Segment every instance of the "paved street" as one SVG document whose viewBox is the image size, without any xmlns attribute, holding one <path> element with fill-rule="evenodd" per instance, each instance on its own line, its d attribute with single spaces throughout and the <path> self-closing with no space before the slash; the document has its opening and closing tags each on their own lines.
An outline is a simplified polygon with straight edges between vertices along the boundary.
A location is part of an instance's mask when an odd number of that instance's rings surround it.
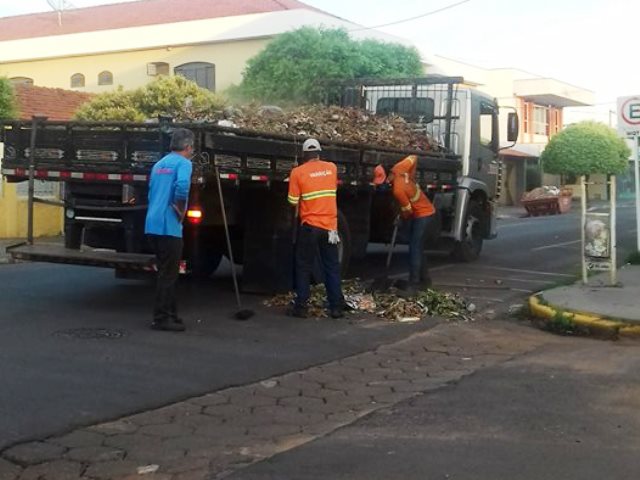
<svg viewBox="0 0 640 480">
<path fill-rule="evenodd" d="M 107 461 L 123 462 L 125 457 L 136 463 L 153 460 L 157 450 L 143 452 L 136 458 L 128 449 L 132 444 L 113 444 L 102 438 L 95 440 L 49 440 L 56 448 L 22 447 L 23 442 L 63 436 L 75 429 L 106 422 L 224 389 L 241 397 L 256 395 L 258 390 L 284 384 L 316 366 L 323 369 L 345 358 L 365 357 L 411 337 L 414 342 L 438 342 L 442 334 L 447 340 L 439 355 L 458 366 L 448 366 L 427 355 L 425 365 L 437 381 L 421 382 L 380 372 L 381 378 L 366 377 L 367 368 L 342 380 L 346 397 L 347 387 L 359 390 L 354 402 L 332 404 L 325 395 L 307 405 L 291 404 L 294 409 L 320 408 L 323 417 L 296 418 L 294 433 L 290 427 L 268 429 L 275 411 L 264 412 L 266 436 L 243 437 L 241 444 L 217 446 L 218 463 L 203 462 L 203 448 L 197 449 L 200 460 L 189 465 L 223 474 L 322 436 L 369 413 L 475 372 L 473 376 L 438 392 L 438 403 L 430 395 L 402 406 L 389 425 L 390 431 L 402 430 L 407 417 L 430 432 L 456 413 L 439 407 L 450 404 L 462 409 L 491 410 L 490 403 L 517 393 L 491 389 L 475 403 L 473 392 L 485 385 L 511 384 L 542 393 L 529 399 L 531 408 L 546 412 L 540 404 L 546 391 L 543 368 L 548 354 L 556 355 L 555 365 L 567 361 L 561 356 L 585 345 L 596 345 L 581 352 L 593 357 L 618 355 L 618 346 L 585 340 L 559 339 L 523 326 L 487 321 L 492 318 L 505 318 L 510 305 L 524 302 L 530 292 L 571 279 L 578 272 L 578 213 L 553 217 L 501 219 L 498 240 L 487 242 L 482 259 L 471 265 L 452 264 L 446 257 L 433 258 L 433 278 L 441 288 L 459 291 L 480 305 L 476 324 L 442 325 L 433 330 L 435 323 L 397 324 L 357 317 L 346 321 L 292 320 L 262 306 L 260 297 L 247 297 L 247 303 L 259 313 L 247 323 L 229 320 L 234 308 L 229 279 L 224 272 L 205 284 L 182 283 L 180 296 L 189 328 L 185 335 L 171 335 L 146 329 L 153 288 L 149 283 L 115 280 L 109 271 L 81 267 L 29 264 L 0 265 L 0 281 L 5 295 L 0 316 L 0 376 L 4 379 L 0 397 L 0 447 L 7 462 L 12 458 L 20 468 L 47 460 L 75 462 L 70 468 Z M 622 207 L 619 214 L 621 259 L 634 243 L 633 208 Z M 204 442 L 238 431 L 234 421 L 244 414 L 232 407 L 229 419 L 214 411 L 215 423 Z M 171 427 L 158 433 L 137 430 L 148 425 L 141 419 L 133 431 L 117 432 L 125 435 L 142 433 L 147 443 L 157 445 L 148 435 L 169 438 L 184 437 L 186 431 Z M 275 456 L 272 462 L 294 462 L 283 470 L 296 471 L 296 464 L 308 463 L 306 448 L 326 448 L 314 441 L 298 453 L 301 457 Z M 374 250 L 366 263 L 354 266 L 354 273 L 377 271 L 384 261 L 382 250 Z M 273 478 L 270 461 L 239 473 L 250 478 Z M 538 360 L 536 373 L 528 383 L 531 357 L 515 358 L 543 346 L 551 348 Z M 395 380 L 414 381 L 419 388 L 395 390 Z M 397 254 L 391 274 L 400 274 L 405 257 Z M 354 451 L 355 458 L 376 465 L 365 457 L 376 450 Z M 429 438 L 419 440 L 426 450 L 440 448 Z M 428 408 L 436 416 L 421 417 L 411 410 Z M 338 462 L 335 478 L 350 478 Z M 339 442 L 346 429 L 323 440 Z M 511 378 L 519 371 L 510 366 L 524 361 L 519 378 Z M 70 453 L 77 447 L 101 447 L 88 451 Z M 572 396 L 579 384 L 557 395 Z M 202 399 L 197 408 L 218 405 Z M 516 417 L 518 400 L 509 401 Z M 509 355 L 496 354 L 496 348 L 509 350 Z M 451 376 L 434 373 L 453 369 Z M 561 408 L 572 409 L 577 405 L 569 402 Z M 306 478 L 302 474 L 278 478 Z M 249 408 L 272 406 L 252 403 Z M 352 427 L 368 429 L 364 422 Z M 17 453 L 6 448 L 17 444 Z M 100 435 L 113 435 L 97 428 Z M 119 419 L 115 428 L 125 428 Z M 470 438 L 480 437 L 470 429 Z M 185 469 L 184 461 L 174 467 Z M 415 472 L 424 469 L 418 462 Z"/>
<path fill-rule="evenodd" d="M 445 387 L 380 410 L 328 436 L 238 472 L 229 478 L 236 480 L 296 479 L 375 480 L 393 478 L 411 480 L 490 480 L 503 479 L 536 480 L 544 479 L 599 480 L 603 478 L 629 480 L 637 478 L 640 467 L 640 421 L 637 414 L 640 402 L 637 372 L 640 367 L 640 350 L 636 343 L 614 343 L 583 339 L 562 338 L 527 355 L 486 368 Z"/>
<path fill-rule="evenodd" d="M 574 204 L 574 209 L 567 214 L 562 215 L 525 218 L 518 218 L 518 211 L 511 211 L 511 217 L 498 220 L 498 239 L 485 242 L 480 260 L 470 264 L 457 263 L 442 255 L 432 258 L 432 276 L 435 286 L 446 290 L 459 292 L 476 303 L 483 312 L 497 315 L 508 310 L 509 306 L 520 303 L 531 293 L 559 284 L 571 282 L 580 275 L 580 217 L 579 204 Z M 621 264 L 630 252 L 635 250 L 635 209 L 633 205 L 626 203 L 619 206 L 617 215 L 618 229 L 618 259 Z M 381 247 L 366 259 L 366 267 L 358 266 L 368 273 L 373 269 L 382 271 L 387 254 Z M 401 254 L 394 257 L 392 271 L 400 276 L 406 263 L 406 256 Z M 524 208 L 520 213 L 525 214 Z"/>
</svg>

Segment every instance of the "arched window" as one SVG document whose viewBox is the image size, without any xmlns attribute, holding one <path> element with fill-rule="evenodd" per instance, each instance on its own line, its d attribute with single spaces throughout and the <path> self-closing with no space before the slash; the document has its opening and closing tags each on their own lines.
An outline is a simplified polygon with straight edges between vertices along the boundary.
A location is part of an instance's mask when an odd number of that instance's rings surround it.
<svg viewBox="0 0 640 480">
<path fill-rule="evenodd" d="M 80 73 L 76 73 L 71 76 L 71 80 L 70 82 L 71 88 L 77 88 L 84 87 L 85 85 L 85 76 Z"/>
<path fill-rule="evenodd" d="M 98 85 L 112 85 L 113 83 L 113 74 L 109 71 L 102 71 L 102 72 L 98 74 Z"/>
<path fill-rule="evenodd" d="M 204 62 L 191 62 L 175 67 L 174 72 L 176 75 L 180 75 L 195 82 L 201 87 L 215 92 L 215 64 Z"/>
<path fill-rule="evenodd" d="M 26 77 L 13 77 L 9 79 L 11 83 L 16 86 L 19 85 L 30 86 L 34 85 L 34 81 L 32 78 Z"/>
</svg>

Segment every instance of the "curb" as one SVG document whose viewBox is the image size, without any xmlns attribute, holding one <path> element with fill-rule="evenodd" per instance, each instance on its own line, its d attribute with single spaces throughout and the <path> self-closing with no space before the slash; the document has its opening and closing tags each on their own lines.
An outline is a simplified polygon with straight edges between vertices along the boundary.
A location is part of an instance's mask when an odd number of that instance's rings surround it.
<svg viewBox="0 0 640 480">
<path fill-rule="evenodd" d="M 578 327 L 586 328 L 590 331 L 598 334 L 620 338 L 624 337 L 633 338 L 640 338 L 640 325 L 617 319 L 605 318 L 591 313 L 572 311 L 547 304 L 541 303 L 542 294 L 538 293 L 530 296 L 528 301 L 530 313 L 534 316 L 546 320 L 550 320 L 556 318 L 560 315 Z"/>
</svg>

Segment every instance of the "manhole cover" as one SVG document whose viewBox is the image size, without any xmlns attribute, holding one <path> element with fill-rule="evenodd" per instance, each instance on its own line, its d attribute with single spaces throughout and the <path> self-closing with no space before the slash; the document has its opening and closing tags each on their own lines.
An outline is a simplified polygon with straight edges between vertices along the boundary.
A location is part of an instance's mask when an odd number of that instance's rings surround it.
<svg viewBox="0 0 640 480">
<path fill-rule="evenodd" d="M 119 329 L 99 328 L 76 328 L 74 329 L 61 330 L 54 333 L 54 336 L 63 338 L 82 339 L 105 339 L 110 340 L 123 338 L 126 334 L 124 330 Z"/>
</svg>

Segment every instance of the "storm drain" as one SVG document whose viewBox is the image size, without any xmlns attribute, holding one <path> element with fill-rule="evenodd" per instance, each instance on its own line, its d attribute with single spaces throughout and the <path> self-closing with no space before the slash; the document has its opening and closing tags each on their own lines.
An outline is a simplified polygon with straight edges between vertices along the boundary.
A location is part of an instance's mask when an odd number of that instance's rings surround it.
<svg viewBox="0 0 640 480">
<path fill-rule="evenodd" d="M 72 339 L 95 340 L 105 339 L 108 340 L 114 340 L 122 338 L 126 336 L 126 332 L 120 329 L 100 328 L 75 328 L 73 329 L 69 329 L 57 331 L 52 334 L 56 337 Z"/>
</svg>

